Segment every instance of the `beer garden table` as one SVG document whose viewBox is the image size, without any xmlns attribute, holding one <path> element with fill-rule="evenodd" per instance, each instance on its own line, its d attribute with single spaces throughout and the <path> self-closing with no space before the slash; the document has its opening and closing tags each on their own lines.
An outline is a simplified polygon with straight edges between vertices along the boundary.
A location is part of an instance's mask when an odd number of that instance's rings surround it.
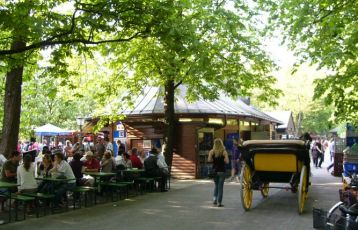
<svg viewBox="0 0 358 230">
<path fill-rule="evenodd" d="M 99 193 L 100 191 L 100 184 L 101 178 L 107 177 L 116 176 L 116 173 L 108 172 L 84 172 L 84 174 L 89 175 L 94 177 L 95 181 L 95 186 L 97 183 L 97 178 L 99 178 L 98 189 Z"/>
</svg>

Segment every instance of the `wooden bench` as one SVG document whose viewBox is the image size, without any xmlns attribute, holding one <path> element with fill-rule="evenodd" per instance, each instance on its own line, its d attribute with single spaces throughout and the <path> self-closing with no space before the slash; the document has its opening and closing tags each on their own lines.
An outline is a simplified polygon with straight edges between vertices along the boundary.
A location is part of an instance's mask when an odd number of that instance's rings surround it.
<svg viewBox="0 0 358 230">
<path fill-rule="evenodd" d="M 82 204 L 82 200 L 81 198 L 83 194 L 84 196 L 85 207 L 87 207 L 88 194 L 91 193 L 93 194 L 94 198 L 94 203 L 96 206 L 97 202 L 96 193 L 97 187 L 83 186 L 77 186 L 72 190 L 73 194 L 73 209 L 77 208 L 76 207 L 76 203 L 77 195 L 80 195 L 78 196 L 79 200 L 79 207 L 80 209 Z"/>
<path fill-rule="evenodd" d="M 38 211 L 36 213 L 37 219 L 39 216 L 39 211 L 41 204 L 40 206 L 40 201 L 45 203 L 45 205 L 50 207 L 52 215 L 54 212 L 54 202 L 55 196 L 54 194 L 38 193 L 24 193 L 23 196 L 26 196 L 35 198 L 35 204 Z M 46 207 L 44 207 L 44 215 L 46 215 Z"/>
<path fill-rule="evenodd" d="M 21 195 L 13 194 L 11 196 L 15 201 L 15 220 L 18 221 L 18 212 L 19 204 L 23 203 L 23 220 L 27 219 L 26 218 L 27 204 L 30 202 L 34 202 L 35 200 L 35 198 L 33 197 Z M 38 211 L 38 210 L 36 207 L 36 215 Z"/>
<path fill-rule="evenodd" d="M 124 188 L 126 191 L 126 196 L 128 196 L 128 184 L 124 183 L 117 182 L 119 183 L 113 182 L 104 182 L 100 184 L 105 188 L 109 188 L 111 193 L 111 198 L 112 202 L 114 201 L 118 201 L 118 196 L 119 194 L 119 199 L 121 198 L 121 194 L 122 194 Z M 114 192 L 116 195 L 116 199 L 114 199 Z"/>
<path fill-rule="evenodd" d="M 135 186 L 133 185 L 135 185 L 134 181 L 118 181 L 115 183 L 124 184 L 126 185 L 126 196 L 128 199 L 129 195 L 129 191 L 130 189 L 134 189 L 135 191 Z M 138 191 L 136 191 L 136 195 L 138 195 Z"/>
<path fill-rule="evenodd" d="M 138 191 L 142 192 L 140 193 L 147 191 L 148 186 L 149 188 L 149 190 L 152 191 L 154 190 L 155 182 L 155 177 L 139 177 L 135 179 L 135 182 L 138 186 Z"/>
</svg>

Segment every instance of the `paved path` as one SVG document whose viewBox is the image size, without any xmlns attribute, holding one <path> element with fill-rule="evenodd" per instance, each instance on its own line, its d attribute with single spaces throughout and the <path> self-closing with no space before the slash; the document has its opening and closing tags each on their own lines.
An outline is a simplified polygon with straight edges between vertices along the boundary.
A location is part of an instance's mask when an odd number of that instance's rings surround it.
<svg viewBox="0 0 358 230">
<path fill-rule="evenodd" d="M 312 206 L 327 209 L 338 201 L 338 190 L 341 186 L 340 179 L 331 176 L 325 169 L 318 169 L 312 168 L 312 183 L 304 214 L 299 215 L 297 211 L 297 195 L 285 190 L 271 189 L 268 199 L 262 199 L 260 192 L 254 191 L 254 202 L 252 210 L 245 212 L 242 207 L 240 200 L 238 183 L 226 183 L 224 189 L 224 201 L 225 207 L 219 208 L 212 206 L 211 198 L 213 183 L 207 180 L 185 181 L 177 181 L 172 183 L 172 189 L 166 193 L 150 193 L 114 203 L 108 203 L 65 213 L 38 218 L 31 218 L 25 221 L 17 222 L 0 226 L 0 229 L 13 230 L 63 229 L 86 230 L 113 229 L 139 230 L 164 229 L 202 230 L 215 229 L 236 229 L 245 230 L 262 229 L 269 230 L 300 229 L 304 230 L 312 229 Z"/>
</svg>

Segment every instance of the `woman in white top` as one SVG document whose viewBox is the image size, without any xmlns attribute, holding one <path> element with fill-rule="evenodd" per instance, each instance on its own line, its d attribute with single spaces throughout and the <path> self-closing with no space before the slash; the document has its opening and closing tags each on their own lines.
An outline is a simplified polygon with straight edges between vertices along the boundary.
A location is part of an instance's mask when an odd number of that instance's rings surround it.
<svg viewBox="0 0 358 230">
<path fill-rule="evenodd" d="M 28 154 L 23 157 L 23 164 L 18 167 L 17 170 L 17 183 L 19 184 L 18 188 L 18 192 L 21 193 L 27 193 L 36 192 L 37 190 L 37 183 L 35 179 L 35 167 L 33 163 L 32 164 L 32 159 L 31 155 Z"/>
<path fill-rule="evenodd" d="M 124 153 L 123 156 L 123 158 L 121 164 L 124 165 L 125 168 L 128 169 L 132 168 L 132 163 L 130 159 L 130 157 L 128 153 Z"/>
</svg>

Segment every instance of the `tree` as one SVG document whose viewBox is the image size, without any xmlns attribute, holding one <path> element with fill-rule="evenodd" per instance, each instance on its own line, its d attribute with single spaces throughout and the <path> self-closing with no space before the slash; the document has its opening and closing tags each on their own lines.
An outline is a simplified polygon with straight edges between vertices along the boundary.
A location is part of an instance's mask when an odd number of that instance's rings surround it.
<svg viewBox="0 0 358 230">
<path fill-rule="evenodd" d="M 329 0 L 314 0 L 310 1 L 290 0 L 281 1 L 261 0 L 262 6 L 264 9 L 269 11 L 270 28 L 278 28 L 283 31 L 286 41 L 290 46 L 301 58 L 301 63 L 305 61 L 319 64 L 318 68 L 330 70 L 330 74 L 324 79 L 316 81 L 317 85 L 315 89 L 315 98 L 322 97 L 326 104 L 332 104 L 334 107 L 334 114 L 338 121 L 346 121 L 356 123 L 358 119 L 358 62 L 358 49 L 357 45 L 358 33 L 358 5 L 356 0 L 343 0 L 339 1 Z"/>
<path fill-rule="evenodd" d="M 315 100 L 315 101 L 311 103 L 310 108 L 311 106 L 311 110 L 306 112 L 303 116 L 302 125 L 302 133 L 305 132 L 311 132 L 316 133 L 321 135 L 325 135 L 328 134 L 329 130 L 333 128 L 333 123 L 331 117 L 332 112 L 332 108 L 325 106 L 323 100 Z"/>
<path fill-rule="evenodd" d="M 333 111 L 332 106 L 327 106 L 322 99 L 313 100 L 314 92 L 314 82 L 318 79 L 323 79 L 325 75 L 324 71 L 317 71 L 314 67 L 303 64 L 296 68 L 296 72 L 292 73 L 292 66 L 285 67 L 274 73 L 277 78 L 276 88 L 282 89 L 283 94 L 278 99 L 278 104 L 274 106 L 271 106 L 265 103 L 257 102 L 253 97 L 252 103 L 265 111 L 292 111 L 297 131 L 297 137 L 305 131 L 322 134 L 326 133 L 334 123 L 334 117 L 331 116 Z"/>
<path fill-rule="evenodd" d="M 36 61 L 39 54 L 38 50 L 48 47 L 52 47 L 52 62 L 53 66 L 48 69 L 55 75 L 51 77 L 63 77 L 67 79 L 65 58 L 72 55 L 74 49 L 79 53 L 89 51 L 89 46 L 111 42 L 119 43 L 129 41 L 136 37 L 144 36 L 150 25 L 151 17 L 147 12 L 147 6 L 145 1 L 118 1 L 114 0 L 70 1 L 61 0 L 55 1 L 37 0 L 33 1 L 0 1 L 0 8 L 0 54 L 1 72 L 6 74 L 2 136 L 0 146 L 0 152 L 7 154 L 16 148 L 19 129 L 21 101 L 21 88 L 24 72 L 32 61 Z"/>
<path fill-rule="evenodd" d="M 175 91 L 179 85 L 183 84 L 187 86 L 188 90 L 186 97 L 191 102 L 201 97 L 207 99 L 217 99 L 223 92 L 234 97 L 251 94 L 253 88 L 259 88 L 263 89 L 258 97 L 268 102 L 273 101 L 279 93 L 271 87 L 275 80 L 266 74 L 271 71 L 272 63 L 260 47 L 253 19 L 254 12 L 244 3 L 229 1 L 213 1 L 193 0 L 191 1 L 154 1 L 153 24 L 149 36 L 145 39 L 136 39 L 119 47 L 112 44 L 102 51 L 105 56 L 115 57 L 108 61 L 108 65 L 121 71 L 115 73 L 116 83 L 131 90 L 132 96 L 135 92 L 139 93 L 142 87 L 150 85 L 163 87 L 165 102 L 165 128 L 164 141 L 166 145 L 165 154 L 168 165 L 172 163 L 173 144 L 176 120 L 174 111 Z"/>
</svg>

